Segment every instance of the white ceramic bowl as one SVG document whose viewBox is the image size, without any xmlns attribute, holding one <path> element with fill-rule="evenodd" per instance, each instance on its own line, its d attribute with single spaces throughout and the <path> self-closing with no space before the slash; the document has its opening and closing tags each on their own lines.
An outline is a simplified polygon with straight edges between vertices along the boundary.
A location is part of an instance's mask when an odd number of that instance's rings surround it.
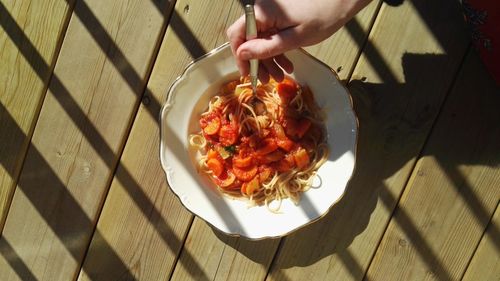
<svg viewBox="0 0 500 281">
<path fill-rule="evenodd" d="M 327 162 L 320 167 L 316 183 L 319 187 L 313 188 L 302 194 L 298 206 L 288 199 L 282 202 L 279 214 L 271 213 L 266 206 L 249 207 L 245 201 L 233 199 L 221 195 L 206 176 L 197 172 L 196 161 L 196 151 L 189 147 L 188 135 L 199 131 L 198 119 L 200 114 L 207 109 L 209 98 L 214 95 L 221 85 L 239 75 L 228 43 L 210 52 L 196 61 L 188 65 L 183 74 L 174 82 L 169 90 L 167 100 L 161 111 L 161 137 L 160 158 L 169 186 L 187 209 L 224 233 L 255 239 L 281 237 L 322 217 L 342 196 L 354 170 L 357 138 L 357 122 L 349 93 L 340 82 L 332 69 L 302 50 L 289 51 L 286 55 L 294 64 L 295 70 L 292 77 L 302 84 L 307 84 L 313 93 L 317 102 L 326 114 L 327 138 L 330 152 Z"/>
</svg>

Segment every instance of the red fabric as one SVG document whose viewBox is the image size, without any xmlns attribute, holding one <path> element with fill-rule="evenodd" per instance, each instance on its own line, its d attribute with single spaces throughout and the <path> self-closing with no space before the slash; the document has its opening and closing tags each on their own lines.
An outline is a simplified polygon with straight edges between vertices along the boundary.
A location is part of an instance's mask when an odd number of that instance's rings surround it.
<svg viewBox="0 0 500 281">
<path fill-rule="evenodd" d="M 496 0 L 465 0 L 463 2 L 466 20 L 471 27 L 474 44 L 478 51 L 486 67 L 498 84 L 500 84 L 500 1 Z"/>
</svg>

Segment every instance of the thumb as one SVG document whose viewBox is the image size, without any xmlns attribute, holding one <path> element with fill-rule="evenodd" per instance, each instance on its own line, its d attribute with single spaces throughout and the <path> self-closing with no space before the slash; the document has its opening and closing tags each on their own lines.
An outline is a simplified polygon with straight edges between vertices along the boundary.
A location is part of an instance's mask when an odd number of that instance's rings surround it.
<svg viewBox="0 0 500 281">
<path fill-rule="evenodd" d="M 236 54 L 240 60 L 259 59 L 266 59 L 274 57 L 284 53 L 287 51 L 300 47 L 301 43 L 301 36 L 295 27 L 290 27 L 272 35 L 264 38 L 258 38 L 251 40 L 245 42 L 238 47 Z"/>
</svg>

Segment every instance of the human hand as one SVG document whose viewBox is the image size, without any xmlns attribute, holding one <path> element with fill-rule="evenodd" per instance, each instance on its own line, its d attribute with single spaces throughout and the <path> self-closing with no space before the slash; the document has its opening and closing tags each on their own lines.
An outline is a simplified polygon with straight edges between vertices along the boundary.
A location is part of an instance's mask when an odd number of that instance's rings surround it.
<svg viewBox="0 0 500 281">
<path fill-rule="evenodd" d="M 245 16 L 241 17 L 228 28 L 227 33 L 230 42 L 231 48 L 241 75 L 246 76 L 249 72 L 248 59 L 259 59 L 259 80 L 263 83 L 267 83 L 270 75 L 280 82 L 284 77 L 283 69 L 288 73 L 293 72 L 293 64 L 282 54 L 287 51 L 301 47 L 317 44 L 330 36 L 339 29 L 359 11 L 372 0 L 256 0 L 254 6 L 258 32 L 258 38 L 246 41 L 245 36 Z"/>
</svg>

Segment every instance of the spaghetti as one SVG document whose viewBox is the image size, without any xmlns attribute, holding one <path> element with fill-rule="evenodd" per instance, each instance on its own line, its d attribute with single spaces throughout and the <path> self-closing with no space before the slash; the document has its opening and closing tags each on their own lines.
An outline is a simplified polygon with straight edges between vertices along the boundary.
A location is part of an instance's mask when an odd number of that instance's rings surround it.
<svg viewBox="0 0 500 281">
<path fill-rule="evenodd" d="M 273 80 L 264 85 L 259 84 L 254 95 L 247 77 L 224 84 L 218 94 L 210 100 L 207 111 L 201 114 L 199 121 L 201 132 L 190 135 L 189 144 L 200 151 L 202 155 L 198 164 L 202 172 L 207 174 L 222 193 L 235 197 L 247 198 L 251 205 L 265 205 L 273 211 L 277 211 L 283 199 L 290 198 L 297 205 L 301 193 L 309 189 L 317 170 L 326 160 L 328 153 L 325 131 L 321 111 L 317 105 L 309 88 L 298 84 L 289 77 L 280 82 Z M 274 201 L 278 202 L 277 208 L 271 208 L 269 204 Z"/>
</svg>

